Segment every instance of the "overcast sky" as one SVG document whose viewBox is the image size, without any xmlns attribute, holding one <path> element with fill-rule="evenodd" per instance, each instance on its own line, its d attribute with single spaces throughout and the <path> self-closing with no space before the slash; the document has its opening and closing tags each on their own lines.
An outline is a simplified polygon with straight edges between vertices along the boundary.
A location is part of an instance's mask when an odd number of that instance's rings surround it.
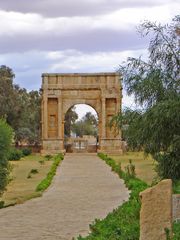
<svg viewBox="0 0 180 240">
<path fill-rule="evenodd" d="M 180 7 L 179 0 L 30 0 L 0 0 L 0 65 L 4 64 L 12 68 L 16 76 L 15 82 L 29 90 L 35 89 L 39 89 L 41 84 L 41 74 L 44 72 L 54 73 L 52 72 L 105 72 L 117 70 L 119 64 L 129 56 L 137 56 L 146 54 L 147 44 L 147 39 L 142 39 L 137 33 L 136 26 L 145 19 L 165 23 L 171 20 L 174 16 L 178 14 Z M 129 106 L 132 104 L 131 99 L 127 98 L 124 92 L 123 105 Z"/>
</svg>

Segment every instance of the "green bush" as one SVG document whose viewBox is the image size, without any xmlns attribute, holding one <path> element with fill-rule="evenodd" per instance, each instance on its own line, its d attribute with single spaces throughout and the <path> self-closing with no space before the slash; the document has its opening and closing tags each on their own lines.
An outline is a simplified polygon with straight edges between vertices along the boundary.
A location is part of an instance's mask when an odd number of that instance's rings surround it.
<svg viewBox="0 0 180 240">
<path fill-rule="evenodd" d="M 38 170 L 36 169 L 31 169 L 30 173 L 33 174 L 37 174 L 38 172 Z"/>
<path fill-rule="evenodd" d="M 5 189 L 6 186 L 8 182 L 9 167 L 8 160 L 8 156 L 11 143 L 12 139 L 12 133 L 13 133 L 12 129 L 4 120 L 0 119 L 0 195 L 2 194 Z"/>
<path fill-rule="evenodd" d="M 0 201 L 0 209 L 3 208 L 4 208 L 4 201 Z"/>
<path fill-rule="evenodd" d="M 48 154 L 47 155 L 46 154 L 44 158 L 47 160 L 45 161 L 47 161 L 51 160 L 53 156 Z"/>
<path fill-rule="evenodd" d="M 29 148 L 23 148 L 22 150 L 22 154 L 25 156 L 27 156 L 31 154 L 32 152 L 33 151 Z"/>
<path fill-rule="evenodd" d="M 177 146 L 176 150 L 174 150 L 171 152 L 166 153 L 162 153 L 156 154 L 154 158 L 158 162 L 156 170 L 157 170 L 158 174 L 161 178 L 170 178 L 174 181 L 175 181 L 180 179 L 180 157 L 179 159 L 180 153 L 180 144 L 179 142 L 179 146 Z M 180 143 L 180 138 L 179 141 Z"/>
<path fill-rule="evenodd" d="M 56 170 L 59 164 L 63 159 L 63 155 L 61 154 L 57 154 L 57 155 L 53 157 L 53 163 L 50 170 L 47 175 L 45 179 L 42 180 L 38 186 L 37 185 L 36 191 L 43 191 L 48 188 L 51 183 L 53 178 L 56 173 Z"/>
<path fill-rule="evenodd" d="M 11 148 L 9 152 L 8 159 L 9 160 L 11 161 L 15 160 L 19 160 L 24 156 L 22 151 L 18 149 L 14 148 Z"/>
<path fill-rule="evenodd" d="M 120 206 L 111 213 L 109 213 L 105 219 L 101 220 L 97 220 L 92 224 L 90 225 L 91 233 L 86 237 L 82 237 L 80 236 L 76 239 L 81 240 L 139 240 L 140 229 L 139 220 L 139 216 L 141 205 L 139 194 L 140 192 L 145 190 L 148 186 L 147 184 L 134 176 L 134 174 L 129 174 L 122 171 L 120 165 L 116 164 L 116 162 L 105 154 L 99 153 L 98 156 L 104 160 L 118 175 L 124 179 L 125 183 L 129 190 L 131 190 L 129 201 L 125 202 L 124 204 Z"/>
<path fill-rule="evenodd" d="M 176 180 L 178 181 L 174 181 L 173 184 L 173 193 L 176 194 L 180 194 L 180 180 Z"/>
<path fill-rule="evenodd" d="M 180 238 L 180 220 L 179 222 L 175 222 L 173 225 L 173 231 L 174 235 L 173 236 L 173 240 L 179 240 Z"/>
</svg>

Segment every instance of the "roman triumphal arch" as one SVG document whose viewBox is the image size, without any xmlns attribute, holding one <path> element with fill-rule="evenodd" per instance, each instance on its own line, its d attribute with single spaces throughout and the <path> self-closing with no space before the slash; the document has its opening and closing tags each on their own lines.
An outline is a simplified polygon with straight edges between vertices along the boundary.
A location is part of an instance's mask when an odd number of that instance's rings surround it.
<svg viewBox="0 0 180 240">
<path fill-rule="evenodd" d="M 114 131 L 114 129 L 109 127 L 109 122 L 113 115 L 121 111 L 121 101 L 122 97 L 120 81 L 120 75 L 117 73 L 107 73 L 75 74 L 45 74 L 42 75 L 42 107 L 41 105 L 42 113 L 42 154 L 52 154 L 62 152 L 64 152 L 64 123 L 65 115 L 69 108 L 76 104 L 86 104 L 92 106 L 98 114 L 99 120 L 99 151 L 107 153 L 117 153 L 122 151 L 121 133 Z"/>
</svg>

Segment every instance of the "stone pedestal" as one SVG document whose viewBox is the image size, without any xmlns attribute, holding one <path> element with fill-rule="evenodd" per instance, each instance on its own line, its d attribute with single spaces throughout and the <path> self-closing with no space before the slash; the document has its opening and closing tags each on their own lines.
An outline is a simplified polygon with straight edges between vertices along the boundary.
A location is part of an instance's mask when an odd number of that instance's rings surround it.
<svg viewBox="0 0 180 240">
<path fill-rule="evenodd" d="M 100 149 L 97 151 L 100 152 L 110 154 L 122 154 L 123 152 L 122 147 L 122 143 L 121 139 L 107 138 L 103 139 L 101 139 L 100 142 Z"/>
<path fill-rule="evenodd" d="M 64 139 L 49 139 L 45 140 L 42 140 L 42 144 L 43 148 L 41 151 L 42 156 L 43 155 L 52 154 L 65 153 L 64 145 L 63 140 Z"/>
</svg>

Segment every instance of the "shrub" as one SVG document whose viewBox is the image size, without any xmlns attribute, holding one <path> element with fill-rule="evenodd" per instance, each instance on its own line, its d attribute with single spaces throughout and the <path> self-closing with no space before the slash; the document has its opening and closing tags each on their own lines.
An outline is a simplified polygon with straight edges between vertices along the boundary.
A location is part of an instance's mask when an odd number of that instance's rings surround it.
<svg viewBox="0 0 180 240">
<path fill-rule="evenodd" d="M 174 182 L 173 183 L 173 193 L 176 194 L 180 194 L 180 179 Z"/>
<path fill-rule="evenodd" d="M 38 172 L 38 170 L 36 169 L 31 169 L 30 173 L 33 174 L 37 174 Z"/>
<path fill-rule="evenodd" d="M 23 149 L 22 150 L 22 154 L 25 156 L 27 156 L 31 154 L 32 152 L 33 151 L 29 148 L 25 148 Z"/>
<path fill-rule="evenodd" d="M 31 174 L 29 173 L 27 177 L 28 179 L 32 178 Z"/>
<path fill-rule="evenodd" d="M 0 209 L 4 207 L 4 201 L 0 201 Z"/>
<path fill-rule="evenodd" d="M 46 156 L 45 154 L 45 159 L 48 161 L 53 158 L 53 156 L 48 154 Z"/>
<path fill-rule="evenodd" d="M 158 175 L 162 178 L 170 178 L 174 181 L 175 181 L 180 179 L 180 170 L 179 172 L 180 166 L 180 158 L 179 160 L 180 152 L 180 143 L 179 145 L 176 149 L 176 152 L 175 150 L 171 152 L 165 153 L 160 153 L 155 155 L 155 161 L 156 159 L 158 163 L 156 169 L 158 173 Z M 179 140 L 180 142 L 180 139 Z"/>
<path fill-rule="evenodd" d="M 135 167 L 135 166 L 136 165 L 132 164 L 132 160 L 130 159 L 129 158 L 129 163 L 125 168 L 125 172 L 128 176 L 133 178 L 134 177 L 136 176 Z"/>
<path fill-rule="evenodd" d="M 173 234 L 174 232 L 173 240 L 179 240 L 180 238 L 180 221 L 178 222 L 174 222 L 173 227 Z"/>
<path fill-rule="evenodd" d="M 8 156 L 11 143 L 12 139 L 12 133 L 13 133 L 12 129 L 5 121 L 0 119 L 0 195 L 2 194 L 5 189 L 6 186 L 8 182 L 9 167 L 8 160 Z"/>
<path fill-rule="evenodd" d="M 21 150 L 15 148 L 11 148 L 9 152 L 8 160 L 12 161 L 14 160 L 17 161 L 15 160 L 20 160 L 23 156 L 23 154 Z"/>
<path fill-rule="evenodd" d="M 45 161 L 43 160 L 39 160 L 39 163 L 42 165 L 46 164 L 45 163 Z"/>
<path fill-rule="evenodd" d="M 38 186 L 37 185 L 36 191 L 43 191 L 48 188 L 51 183 L 53 178 L 56 173 L 56 170 L 59 164 L 63 159 L 63 155 L 62 154 L 58 154 L 54 156 L 53 159 L 53 163 L 50 170 L 47 175 L 45 179 L 42 180 Z"/>
</svg>

